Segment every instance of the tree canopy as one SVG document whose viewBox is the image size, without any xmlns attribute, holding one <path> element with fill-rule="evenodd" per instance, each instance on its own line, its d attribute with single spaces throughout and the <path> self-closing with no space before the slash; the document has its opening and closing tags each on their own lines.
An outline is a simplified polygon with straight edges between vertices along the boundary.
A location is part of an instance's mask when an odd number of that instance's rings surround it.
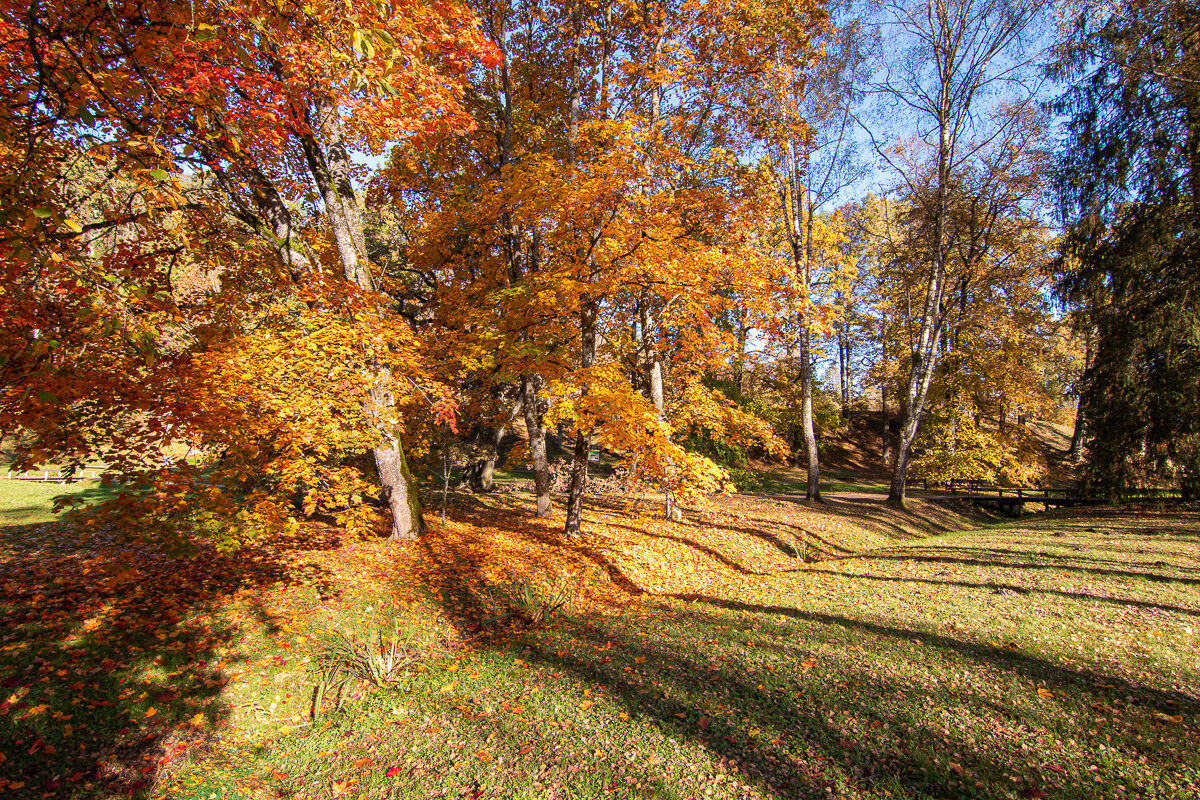
<svg viewBox="0 0 1200 800">
<path fill-rule="evenodd" d="M 1088 487 L 1101 494 L 1149 481 L 1182 482 L 1193 493 L 1200 471 L 1200 345 L 1195 307 L 1200 186 L 1199 18 L 1185 4 L 1145 3 L 1073 10 L 1051 55 L 1033 48 L 1042 9 L 1024 2 L 892 3 L 876 11 L 804 0 L 529 4 L 517 1 L 332 3 L 87 2 L 0 6 L 0 430 L 15 443 L 18 464 L 103 462 L 123 491 L 88 520 L 183 546 L 203 536 L 231 545 L 323 514 L 356 531 L 414 538 L 423 528 L 421 476 L 464 460 L 463 486 L 488 491 L 499 462 L 529 463 L 537 516 L 564 513 L 564 533 L 580 535 L 593 449 L 607 452 L 626 491 L 656 494 L 667 517 L 732 487 L 747 459 L 805 465 L 810 500 L 821 499 L 821 448 L 856 414 L 879 414 L 880 466 L 891 470 L 891 501 L 902 505 L 908 476 L 1034 483 L 1046 468 L 1024 420 L 1073 416 L 1067 387 L 1080 386 Z M 1049 117 L 1031 80 L 1039 58 L 1067 88 L 1058 105 L 1071 119 L 1053 156 Z M 1051 252 L 1060 240 L 1059 287 L 1081 324 L 1072 331 L 1050 301 Z M 1049 223 L 1053 188 L 1066 227 Z M 1081 340 L 1096 343 L 1081 380 Z M 872 142 L 873 167 L 858 144 Z"/>
</svg>

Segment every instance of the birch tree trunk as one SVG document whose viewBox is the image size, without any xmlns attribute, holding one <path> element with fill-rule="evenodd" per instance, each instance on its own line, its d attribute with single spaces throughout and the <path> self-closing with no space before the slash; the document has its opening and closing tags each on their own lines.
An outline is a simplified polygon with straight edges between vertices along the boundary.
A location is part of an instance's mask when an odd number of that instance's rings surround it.
<svg viewBox="0 0 1200 800">
<path fill-rule="evenodd" d="M 1030 0 L 959 0 L 953 3 L 933 2 L 891 3 L 897 29 L 914 43 L 906 60 L 900 61 L 898 69 L 909 70 L 900 82 L 892 84 L 890 74 L 884 90 L 926 119 L 937 135 L 933 196 L 926 209 L 933 219 L 933 238 L 918 335 L 911 351 L 911 363 L 902 399 L 905 421 L 897 448 L 887 504 L 900 508 L 904 505 L 911 448 L 923 419 L 944 329 L 943 296 L 945 292 L 947 254 L 950 246 L 947 227 L 951 178 L 961 167 L 958 144 L 978 132 L 972 127 L 979 114 L 975 104 L 980 95 L 1006 84 L 1015 85 L 1019 70 L 1030 62 L 1024 53 L 1014 50 L 1039 7 Z M 922 180 L 912 171 L 903 174 L 911 187 Z M 895 167 L 892 157 L 877 146 L 876 151 Z M 1004 56 L 1014 53 L 1018 58 L 1005 62 Z"/>
</svg>

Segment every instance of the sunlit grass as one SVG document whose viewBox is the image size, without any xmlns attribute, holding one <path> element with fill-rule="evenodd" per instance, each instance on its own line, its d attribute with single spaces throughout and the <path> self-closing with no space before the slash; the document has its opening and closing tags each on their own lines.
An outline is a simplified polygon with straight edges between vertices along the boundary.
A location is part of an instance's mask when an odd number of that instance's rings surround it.
<svg viewBox="0 0 1200 800">
<path fill-rule="evenodd" d="M 0 525 L 18 525 L 51 522 L 59 516 L 53 512 L 53 498 L 64 495 L 81 496 L 88 502 L 98 502 L 110 496 L 110 491 L 102 486 L 99 481 L 92 480 L 69 483 L 31 481 L 5 478 L 0 480 Z"/>
<path fill-rule="evenodd" d="M 1183 514 L 1117 514 L 1091 509 L 1037 516 L 967 532 L 931 535 L 973 522 L 951 510 L 917 502 L 905 516 L 862 501 L 814 509 L 792 499 L 727 501 L 723 512 L 688 510 L 683 524 L 652 519 L 653 509 L 613 505 L 590 510 L 583 540 L 562 539 L 560 518 L 540 523 L 529 516 L 527 497 L 456 498 L 447 527 L 436 526 L 421 543 L 349 542 L 323 527 L 231 555 L 178 563 L 111 541 L 80 542 L 58 527 L 5 527 L 0 567 L 10 624 L 0 643 L 0 674 L 7 676 L 0 781 L 70 797 L 431 797 L 595 798 L 946 797 L 1195 797 L 1200 779 L 1200 757 L 1191 745 L 1200 731 L 1200 667 L 1194 660 L 1200 612 L 1200 516 Z M 387 688 L 347 686 L 345 707 L 312 720 L 313 657 L 336 631 L 361 639 L 398 624 L 409 641 L 425 643 L 420 663 Z M 540 629 L 522 628 L 503 587 L 566 575 L 580 585 L 575 607 Z M 822 544 L 811 565 L 788 550 L 788 544 Z"/>
</svg>

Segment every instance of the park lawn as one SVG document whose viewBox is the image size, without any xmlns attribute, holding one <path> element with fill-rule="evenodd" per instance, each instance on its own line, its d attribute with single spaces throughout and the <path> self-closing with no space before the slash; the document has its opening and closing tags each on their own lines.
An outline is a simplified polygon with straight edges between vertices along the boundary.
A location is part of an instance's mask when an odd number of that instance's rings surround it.
<svg viewBox="0 0 1200 800">
<path fill-rule="evenodd" d="M 805 495 L 807 490 L 807 471 L 798 467 L 757 464 L 729 470 L 740 491 L 756 494 L 775 495 Z M 820 489 L 822 493 L 855 492 L 887 492 L 889 487 L 888 479 L 884 477 L 865 477 L 857 471 L 826 469 L 821 472 Z"/>
<path fill-rule="evenodd" d="M 100 502 L 110 496 L 110 492 L 95 479 L 67 484 L 7 479 L 0 484 L 0 525 L 15 525 L 53 522 L 58 516 L 53 509 L 53 499 L 60 496 L 76 497 L 86 503 Z"/>
<path fill-rule="evenodd" d="M 6 527 L 0 579 L 14 622 L 0 642 L 0 672 L 8 694 L 0 716 L 0 779 L 38 796 L 232 797 L 1124 797 L 1195 797 L 1200 778 L 1196 633 L 1200 617 L 1200 515 L 1076 511 L 931 536 L 975 521 L 935 505 L 916 502 L 909 517 L 863 503 L 811 510 L 798 503 L 740 498 L 682 525 L 653 520 L 640 509 L 596 508 L 581 542 L 562 541 L 559 520 L 532 521 L 520 497 L 465 498 L 420 544 L 348 543 L 328 529 L 190 562 L 138 559 L 133 548 L 93 540 L 83 549 L 53 526 Z M 395 626 L 408 638 L 419 665 L 386 689 L 352 686 L 344 708 L 311 721 L 312 658 L 337 630 L 360 637 Z M 575 608 L 537 629 L 496 617 L 513 605 L 514 586 L 546 586 L 573 574 Z"/>
</svg>

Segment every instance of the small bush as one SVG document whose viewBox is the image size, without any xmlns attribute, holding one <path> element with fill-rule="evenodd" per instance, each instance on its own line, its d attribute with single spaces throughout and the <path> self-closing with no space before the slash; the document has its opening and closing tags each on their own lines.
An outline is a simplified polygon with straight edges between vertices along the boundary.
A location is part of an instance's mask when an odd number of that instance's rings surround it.
<svg viewBox="0 0 1200 800">
<path fill-rule="evenodd" d="M 500 590 L 500 599 L 507 607 L 510 614 L 518 615 L 531 625 L 535 627 L 543 625 L 556 616 L 570 614 L 573 610 L 574 599 L 578 588 L 576 583 L 572 582 L 572 576 L 564 576 L 545 587 L 539 587 L 527 580 L 509 584 Z"/>
<path fill-rule="evenodd" d="M 395 683 L 403 672 L 413 669 L 421 656 L 421 649 L 413 642 L 400 634 L 398 626 L 394 625 L 387 635 L 383 631 L 369 632 L 364 640 L 340 632 L 322 643 L 314 656 L 311 669 L 315 676 L 311 713 L 314 720 L 320 716 L 327 699 L 333 698 L 335 711 L 341 707 L 347 687 L 361 681 L 379 688 Z"/>
<path fill-rule="evenodd" d="M 737 491 L 743 493 L 756 493 L 764 491 L 766 486 L 764 479 L 761 475 L 749 469 L 734 467 L 728 467 L 727 471 L 734 486 Z"/>
</svg>

